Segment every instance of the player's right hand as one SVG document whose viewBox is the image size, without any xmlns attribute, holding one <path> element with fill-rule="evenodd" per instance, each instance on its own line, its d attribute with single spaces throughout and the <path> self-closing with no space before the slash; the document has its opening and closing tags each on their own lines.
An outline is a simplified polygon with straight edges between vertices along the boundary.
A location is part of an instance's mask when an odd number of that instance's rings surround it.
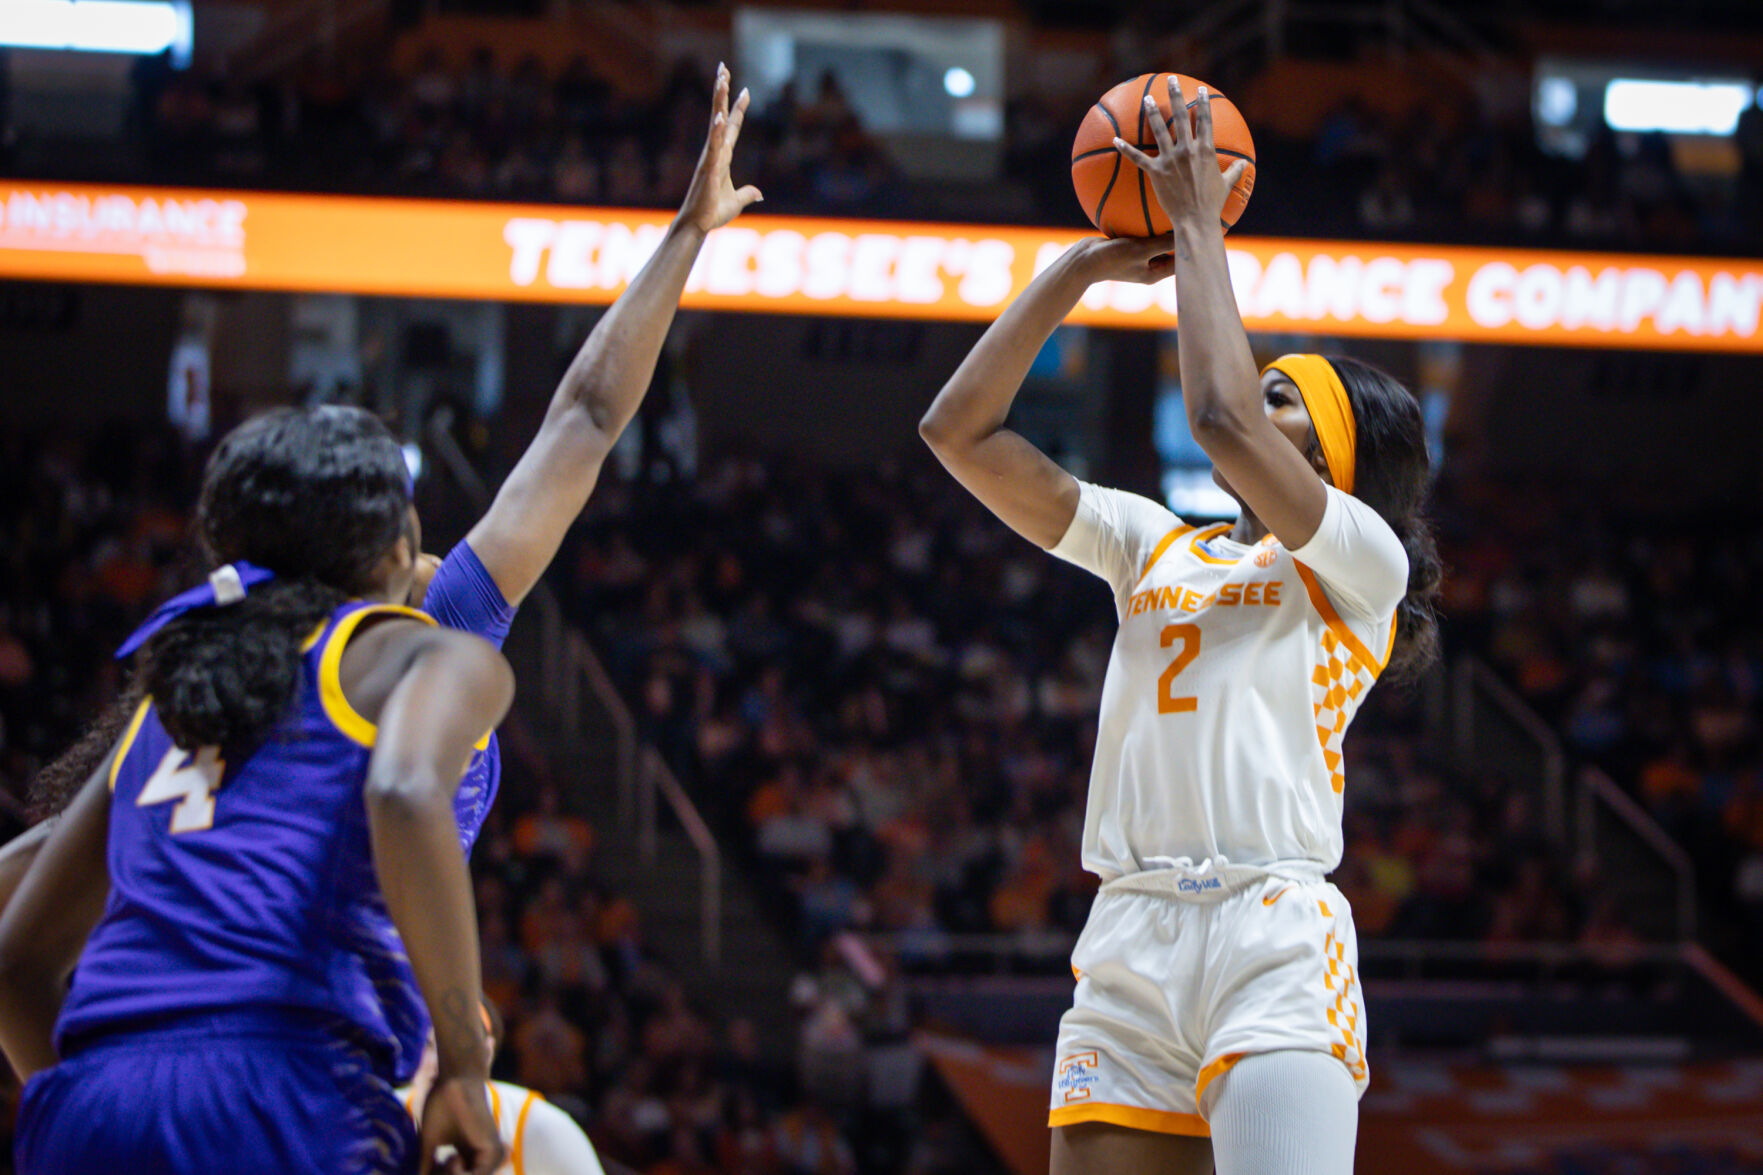
<svg viewBox="0 0 1763 1175">
<path fill-rule="evenodd" d="M 1195 100 L 1196 111 L 1192 127 L 1188 118 L 1172 118 L 1167 125 L 1154 98 L 1147 94 L 1144 99 L 1145 120 L 1151 127 L 1158 153 L 1151 155 L 1117 137 L 1113 142 L 1120 154 L 1144 173 L 1159 204 L 1175 226 L 1193 222 L 1210 229 L 1222 224 L 1222 212 L 1228 197 L 1250 163 L 1240 158 L 1219 176 L 1209 90 L 1203 85 Z M 1170 109 L 1183 110 L 1187 108 L 1177 75 L 1171 72 L 1167 79 Z"/>
<path fill-rule="evenodd" d="M 744 88 L 731 107 L 729 93 L 731 83 L 727 66 L 719 64 L 715 80 L 710 125 L 698 165 L 679 213 L 681 220 L 706 233 L 729 223 L 751 204 L 762 199 L 759 189 L 751 184 L 736 189 L 730 177 L 732 153 L 741 131 L 750 99 L 748 91 Z"/>
<path fill-rule="evenodd" d="M 441 1077 L 436 1080 L 426 1100 L 420 1122 L 420 1175 L 432 1175 L 436 1172 L 459 1172 L 468 1175 L 493 1175 L 506 1160 L 506 1151 L 490 1108 L 487 1088 L 483 1080 L 458 1077 Z M 437 1150 L 448 1146 L 456 1153 L 437 1167 Z"/>
</svg>

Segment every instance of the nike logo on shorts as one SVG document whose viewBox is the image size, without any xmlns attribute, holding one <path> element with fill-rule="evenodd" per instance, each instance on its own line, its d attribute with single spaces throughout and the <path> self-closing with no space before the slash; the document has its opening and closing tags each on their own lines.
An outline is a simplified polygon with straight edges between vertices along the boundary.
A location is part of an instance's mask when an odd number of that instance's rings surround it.
<svg viewBox="0 0 1763 1175">
<path fill-rule="evenodd" d="M 1274 904 L 1284 896 L 1293 887 L 1287 886 L 1271 896 L 1265 897 L 1262 900 L 1264 906 L 1270 906 Z"/>
</svg>

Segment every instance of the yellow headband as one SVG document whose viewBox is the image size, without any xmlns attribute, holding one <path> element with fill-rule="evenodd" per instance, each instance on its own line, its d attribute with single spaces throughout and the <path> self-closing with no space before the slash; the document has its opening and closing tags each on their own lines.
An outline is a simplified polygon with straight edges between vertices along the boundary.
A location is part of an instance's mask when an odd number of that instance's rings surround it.
<svg viewBox="0 0 1763 1175">
<path fill-rule="evenodd" d="M 1288 354 L 1272 361 L 1264 370 L 1277 370 L 1289 378 L 1298 389 L 1308 411 L 1330 474 L 1336 487 L 1349 494 L 1353 493 L 1356 462 L 1356 424 L 1347 392 L 1334 367 L 1323 356 L 1312 354 Z"/>
</svg>

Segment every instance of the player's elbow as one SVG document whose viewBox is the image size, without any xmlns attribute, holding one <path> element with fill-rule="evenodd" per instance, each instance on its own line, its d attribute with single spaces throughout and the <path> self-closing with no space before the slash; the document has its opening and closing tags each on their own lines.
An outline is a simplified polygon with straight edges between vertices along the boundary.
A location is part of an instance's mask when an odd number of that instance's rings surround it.
<svg viewBox="0 0 1763 1175">
<path fill-rule="evenodd" d="M 951 412 L 934 402 L 919 422 L 918 431 L 920 436 L 933 452 L 941 457 L 948 458 L 972 448 L 978 439 L 971 428 L 964 428 Z"/>
<path fill-rule="evenodd" d="M 573 453 L 577 456 L 578 462 L 603 461 L 616 442 L 620 428 L 609 406 L 600 397 L 571 398 L 558 410 L 553 412 L 541 428 Z"/>
<path fill-rule="evenodd" d="M 918 432 L 922 440 L 933 450 L 940 450 L 949 442 L 950 432 L 948 424 L 934 404 L 921 419 L 918 425 Z"/>
<path fill-rule="evenodd" d="M 451 812 L 451 790 L 434 764 L 412 759 L 392 758 L 372 765 L 362 792 L 371 822 L 406 824 L 416 822 L 437 811 Z"/>
<path fill-rule="evenodd" d="M 1210 455 L 1213 446 L 1230 447 L 1242 444 L 1250 436 L 1254 420 L 1226 403 L 1209 403 L 1195 406 L 1189 413 L 1189 427 L 1194 438 Z"/>
</svg>

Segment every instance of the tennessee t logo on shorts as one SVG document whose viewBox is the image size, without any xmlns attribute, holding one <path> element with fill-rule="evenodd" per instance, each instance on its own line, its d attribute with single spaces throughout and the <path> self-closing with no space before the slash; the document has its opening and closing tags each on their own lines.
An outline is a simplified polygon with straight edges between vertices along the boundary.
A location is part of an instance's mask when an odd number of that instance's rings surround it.
<svg viewBox="0 0 1763 1175">
<path fill-rule="evenodd" d="M 1059 1060 L 1056 1070 L 1055 1091 L 1061 1094 L 1065 1103 L 1090 1099 L 1092 1088 L 1098 1083 L 1099 1053 L 1094 1051 L 1077 1054 Z"/>
</svg>

